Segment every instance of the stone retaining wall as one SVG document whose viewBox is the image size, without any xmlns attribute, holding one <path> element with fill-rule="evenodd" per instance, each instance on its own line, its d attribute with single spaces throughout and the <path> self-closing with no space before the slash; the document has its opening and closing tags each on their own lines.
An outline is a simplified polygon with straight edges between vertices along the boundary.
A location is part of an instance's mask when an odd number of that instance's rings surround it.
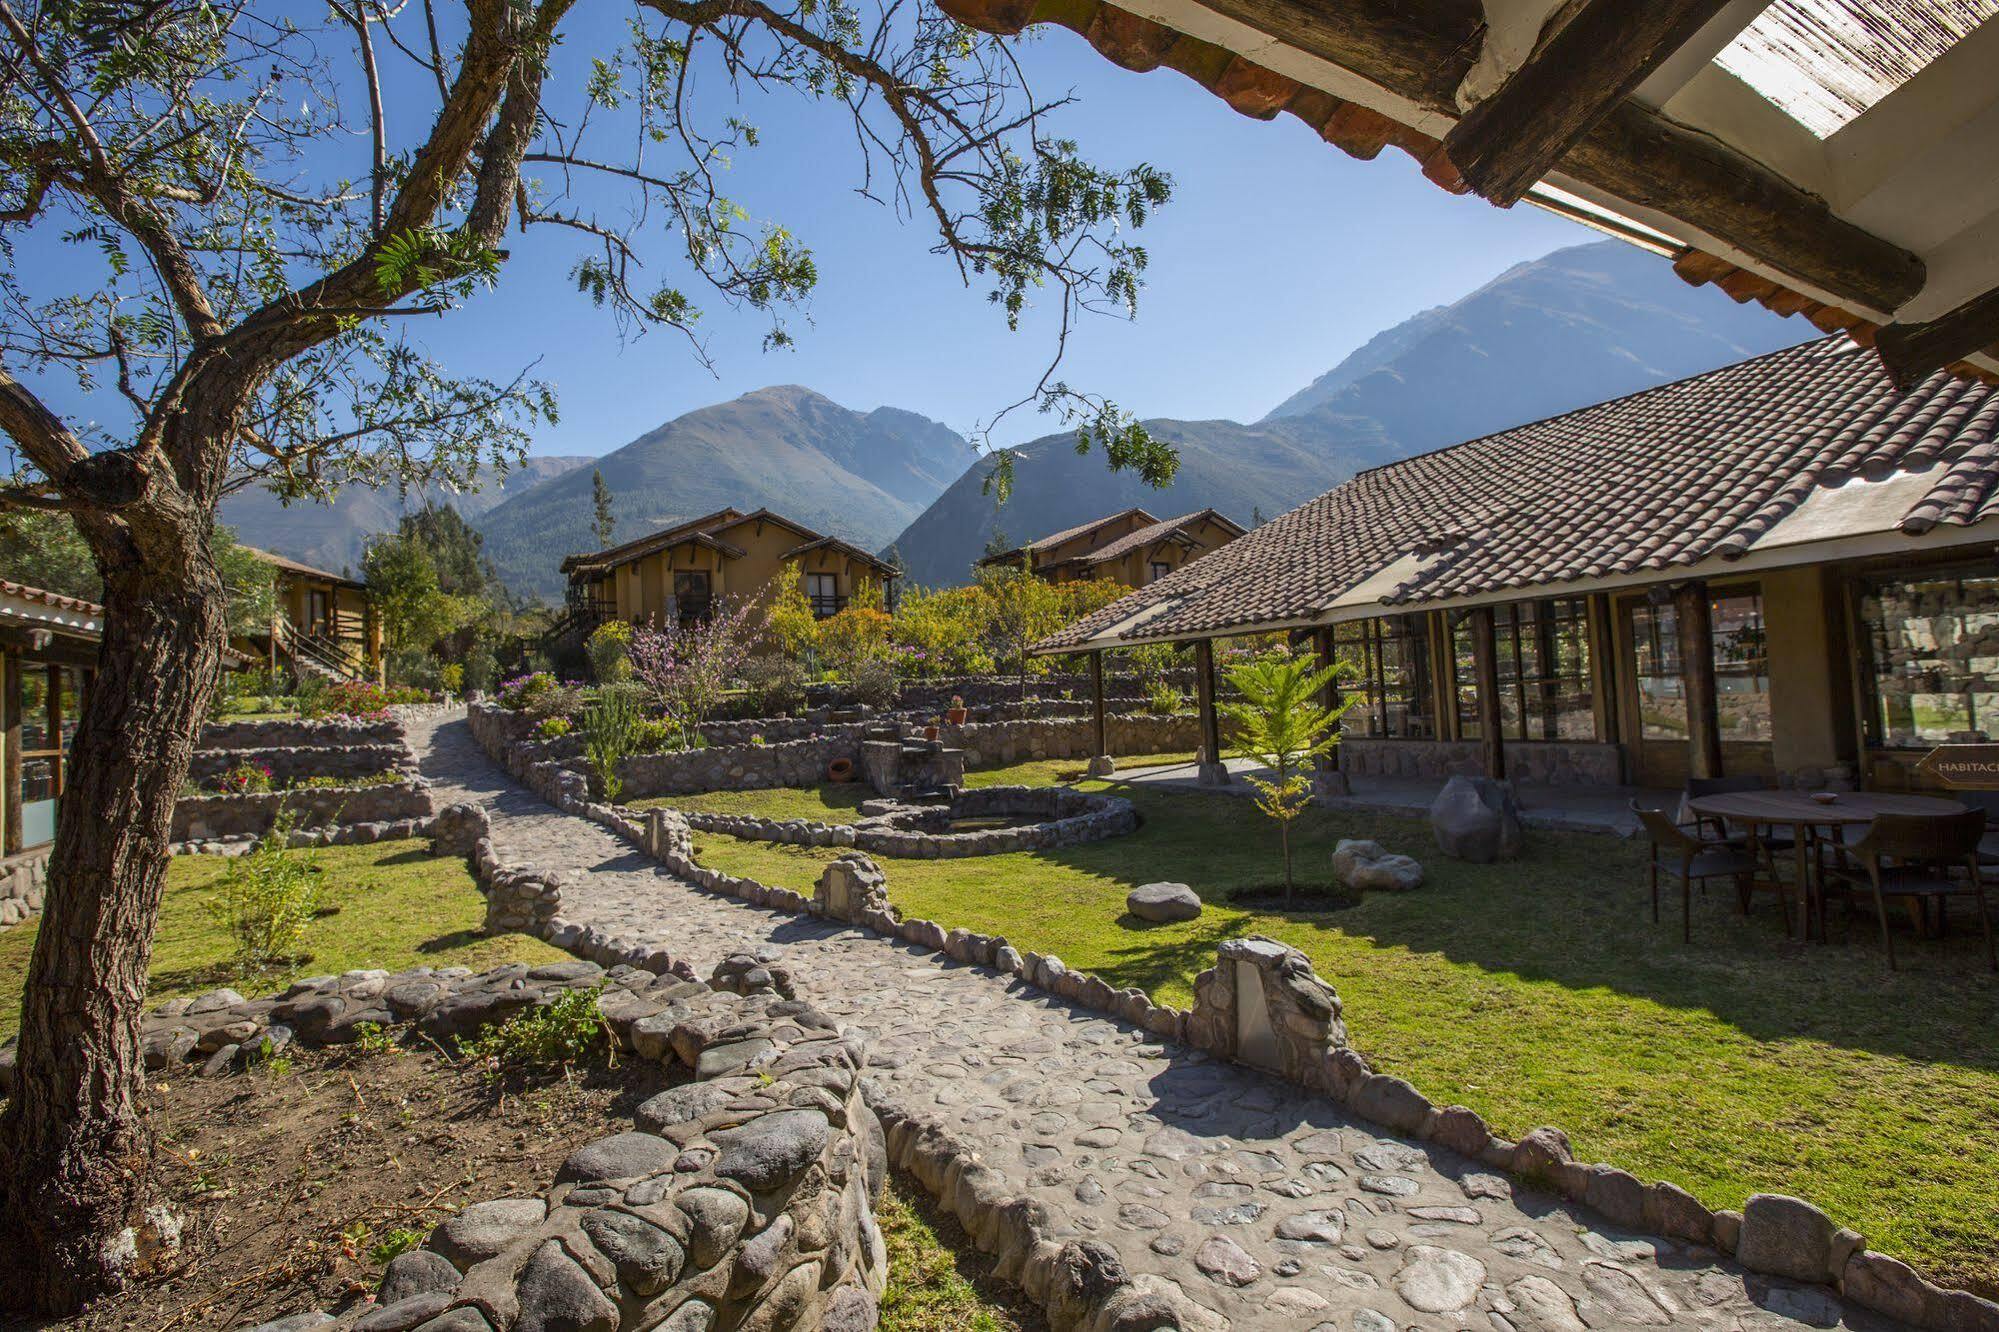
<svg viewBox="0 0 1999 1332">
<path fill-rule="evenodd" d="M 886 1251 L 873 1213 L 887 1179 L 885 1131 L 863 1098 L 866 1046 L 815 1009 L 772 992 L 733 993 L 671 975 L 572 962 L 532 968 L 519 963 L 477 975 L 463 968 L 353 972 L 301 981 L 280 995 L 251 1001 L 227 989 L 162 1005 L 142 1021 L 141 1045 L 151 1071 L 198 1060 L 203 1076 L 217 1076 L 280 1053 L 289 1046 L 351 1043 L 370 1030 L 412 1026 L 434 1042 L 468 1036 L 580 989 L 591 990 L 612 1038 L 624 1052 L 683 1072 L 676 1083 L 635 1108 L 633 1127 L 571 1152 L 543 1196 L 480 1201 L 438 1226 L 421 1247 L 391 1260 L 377 1294 L 333 1319 L 320 1312 L 264 1324 L 262 1332 L 316 1325 L 329 1331 L 515 1327 L 687 1331 L 722 1328 L 780 1332 L 873 1328 L 887 1274 Z M 0 1059 L 0 1092 L 8 1089 L 12 1060 Z"/>
<path fill-rule="evenodd" d="M 1087 758 L 1096 755 L 1093 721 L 1087 717 L 968 723 L 940 727 L 939 738 L 945 745 L 964 750 L 968 766 L 993 767 L 1033 760 Z M 1127 714 L 1107 716 L 1106 733 L 1110 754 L 1133 756 L 1194 750 L 1200 745 L 1198 717 L 1190 714 L 1167 716 Z"/>
<path fill-rule="evenodd" d="M 1138 815 L 1129 801 L 1117 796 L 1090 794 L 1057 787 L 997 786 L 963 790 L 946 805 L 903 805 L 864 819 L 854 826 L 852 844 L 865 851 L 901 858 L 934 859 L 991 855 L 1083 844 L 1132 833 L 1138 826 Z M 954 832 L 948 828 L 953 819 L 1018 815 L 1043 820 L 1026 826 Z"/>
<path fill-rule="evenodd" d="M 350 745 L 288 746 L 197 750 L 191 762 L 189 776 L 196 784 L 207 783 L 243 763 L 268 767 L 274 784 L 283 786 L 311 778 L 348 778 L 369 776 L 386 771 L 416 772 L 414 756 L 403 743 L 380 742 Z"/>
<path fill-rule="evenodd" d="M 183 797 L 175 805 L 171 837 L 176 842 L 260 836 L 269 831 L 281 808 L 298 814 L 303 829 L 428 818 L 433 813 L 429 785 L 422 778 L 414 778 L 390 784 L 344 788 L 313 788 L 288 791 Z"/>
<path fill-rule="evenodd" d="M 197 737 L 196 751 L 275 748 L 342 747 L 365 744 L 407 745 L 403 723 L 393 715 L 382 718 L 353 719 L 334 718 L 312 721 L 300 719 L 272 719 L 206 723 Z"/>
<path fill-rule="evenodd" d="M 1340 769 L 1350 777 L 1444 779 L 1468 765 L 1482 768 L 1482 750 L 1479 741 L 1430 741 L 1348 737 L 1339 744 Z M 1516 782 L 1537 785 L 1617 786 L 1623 783 L 1621 757 L 1618 745 L 1592 742 L 1507 741 L 1504 746 L 1508 778 Z"/>
<path fill-rule="evenodd" d="M 1018 676 L 989 675 L 906 681 L 900 685 L 898 700 L 901 708 L 936 712 L 948 707 L 953 696 L 962 698 L 968 708 L 1015 703 L 1022 697 L 1022 682 Z M 1163 679 L 1188 695 L 1195 689 L 1195 673 L 1191 667 L 1148 673 L 1105 671 L 1106 699 L 1135 700 L 1146 698 L 1152 686 Z M 1057 699 L 1066 693 L 1086 702 L 1090 699 L 1090 678 L 1087 671 L 1053 671 L 1044 675 L 1027 677 L 1025 691 L 1028 698 Z"/>
<path fill-rule="evenodd" d="M 41 911 L 43 902 L 49 849 L 45 847 L 0 860 L 0 932 Z"/>
<path fill-rule="evenodd" d="M 1318 1091 L 1355 1114 L 1413 1139 L 1429 1141 L 1596 1211 L 1617 1227 L 1715 1248 L 1753 1272 L 1829 1285 L 1856 1303 L 1930 1332 L 1999 1332 L 1999 1303 L 1934 1285 L 1901 1261 L 1866 1248 L 1864 1237 L 1837 1224 L 1808 1202 L 1780 1195 L 1754 1194 L 1740 1212 L 1710 1209 L 1673 1183 L 1644 1182 L 1613 1165 L 1577 1163 L 1560 1128 L 1536 1128 L 1516 1142 L 1494 1136 L 1476 1112 L 1464 1106 L 1436 1107 L 1404 1079 L 1374 1072 L 1346 1041 L 1342 1007 L 1335 989 L 1314 974 L 1305 955 L 1268 939 L 1230 940 L 1218 947 L 1217 967 L 1199 978 L 1192 1012 L 1154 1003 L 1144 991 L 1070 969 L 1058 957 L 1017 950 L 1005 939 L 922 919 L 901 919 L 887 902 L 885 885 L 871 902 L 851 911 L 862 928 L 1005 975 L 1158 1036 L 1263 1067 Z M 1171 1293 L 1128 1282 L 1114 1251 L 1091 1240 L 1063 1245 L 1033 1226 L 1041 1214 L 1001 1195 L 1006 1181 L 941 1132 L 882 1104 L 892 1159 L 909 1169 L 961 1220 L 983 1250 L 1001 1255 L 1001 1276 L 1017 1281 L 1052 1311 L 1091 1283 L 1102 1300 L 1170 1300 Z M 626 813 L 581 801 L 574 810 L 613 828 L 689 883 L 776 911 L 830 916 L 831 893 L 824 880 L 814 898 L 695 863 L 686 820 L 668 809 L 650 810 L 643 829 Z M 1175 1326 L 1163 1316 L 1122 1326 Z M 895 1124 L 913 1125 L 899 1143 Z"/>
</svg>

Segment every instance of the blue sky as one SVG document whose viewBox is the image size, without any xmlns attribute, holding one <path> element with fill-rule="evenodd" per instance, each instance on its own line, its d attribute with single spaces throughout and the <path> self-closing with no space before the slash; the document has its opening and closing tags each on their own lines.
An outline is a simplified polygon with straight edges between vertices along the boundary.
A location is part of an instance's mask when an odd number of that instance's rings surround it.
<svg viewBox="0 0 1999 1332">
<path fill-rule="evenodd" d="M 1421 309 L 1456 298 L 1515 263 L 1597 234 L 1525 205 L 1508 212 L 1438 190 L 1396 149 L 1361 163 L 1332 148 L 1291 116 L 1264 123 L 1240 115 L 1173 70 L 1133 75 L 1106 62 L 1073 33 L 1054 29 L 1021 43 L 1022 62 L 1039 96 L 1075 93 L 1056 125 L 1103 166 L 1148 161 L 1173 173 L 1176 197 L 1138 233 L 1152 259 L 1136 322 L 1091 317 L 1071 341 L 1063 377 L 1144 416 L 1255 419 L 1373 334 Z M 753 212 L 788 224 L 818 255 L 821 278 L 793 350 L 761 351 L 764 321 L 711 307 L 704 318 L 715 374 L 706 372 L 677 340 L 655 335 L 621 345 L 611 324 L 567 289 L 568 250 L 529 260 L 480 305 L 505 313 L 431 336 L 437 350 L 503 357 L 521 327 L 559 327 L 541 365 L 561 391 L 563 421 L 539 434 L 534 452 L 598 454 L 615 448 L 680 413 L 772 383 L 803 383 L 854 409 L 898 405 L 965 431 L 1032 387 L 1053 343 L 1048 325 L 1031 320 L 1011 335 L 980 289 L 962 287 L 949 261 L 928 252 L 931 233 L 852 193 L 859 161 L 837 110 L 785 101 L 756 114 L 764 145 L 739 159 L 731 186 Z M 994 438 L 1009 444 L 1051 432 L 1057 424 L 1026 409 L 1006 420 Z"/>
<path fill-rule="evenodd" d="M 1380 330 L 1428 306 L 1453 300 L 1512 265 L 1595 234 L 1526 205 L 1507 212 L 1436 189 L 1394 148 L 1373 162 L 1353 161 L 1289 116 L 1267 123 L 1240 116 L 1178 73 L 1129 74 L 1104 60 L 1075 35 L 1051 28 L 1020 40 L 1020 60 L 1039 96 L 1075 95 L 1053 125 L 1106 167 L 1148 161 L 1175 176 L 1175 197 L 1138 235 L 1153 257 L 1137 322 L 1089 317 L 1072 339 L 1061 377 L 1142 416 L 1256 418 Z M 821 277 L 788 350 L 763 351 L 767 319 L 706 301 L 702 328 L 715 368 L 710 374 L 672 332 L 622 340 L 611 318 L 574 291 L 569 275 L 581 236 L 550 227 L 507 239 L 511 256 L 499 287 L 444 319 L 412 321 L 407 330 L 454 370 L 506 379 L 528 362 L 559 391 L 562 421 L 537 433 L 532 453 L 604 454 L 679 414 L 769 384 L 804 383 L 857 410 L 893 404 L 966 431 L 1031 390 L 1053 346 L 1051 323 L 1033 316 L 1011 334 L 981 288 L 961 286 L 954 265 L 930 252 L 931 232 L 854 193 L 860 162 L 843 109 L 789 97 L 752 97 L 742 112 L 760 128 L 762 147 L 739 154 L 724 187 L 758 219 L 782 222 L 816 253 Z M 627 11 L 578 9 L 557 60 L 572 71 L 614 39 Z M 993 438 L 1009 444 L 1049 433 L 1060 424 L 1024 408 L 1004 422 Z M 44 391 L 78 419 L 119 408 L 44 379 Z M 667 245 L 655 244 L 649 282 L 672 274 Z M 72 247 L 48 246 L 57 265 L 86 261 Z M 417 76 L 406 69 L 391 88 L 392 110 Z M 406 134 L 419 127 L 413 115 L 392 118 Z"/>
</svg>

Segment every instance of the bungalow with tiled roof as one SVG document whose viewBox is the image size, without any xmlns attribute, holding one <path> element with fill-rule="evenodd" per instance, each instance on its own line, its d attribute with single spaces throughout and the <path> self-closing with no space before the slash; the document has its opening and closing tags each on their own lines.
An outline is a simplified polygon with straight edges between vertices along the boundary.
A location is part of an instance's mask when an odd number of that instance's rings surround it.
<svg viewBox="0 0 1999 1332">
<path fill-rule="evenodd" d="M 601 551 L 571 554 L 560 565 L 568 580 L 569 617 L 593 625 L 613 618 L 635 623 L 666 623 L 707 617 L 717 597 L 754 595 L 789 565 L 795 565 L 814 614 L 824 619 L 844 608 L 860 582 L 869 581 L 882 588 L 891 605 L 899 570 L 868 552 L 763 508 L 749 513 L 726 508 Z"/>
<path fill-rule="evenodd" d="M 1182 565 L 1243 535 L 1246 529 L 1212 508 L 1161 520 L 1141 508 L 1133 507 L 1044 537 L 1036 541 L 985 557 L 979 563 L 986 567 L 1011 566 L 1023 568 L 1051 582 L 1087 580 L 1114 582 L 1133 587 L 1146 586 L 1176 571 Z"/>
<path fill-rule="evenodd" d="M 1350 664 L 1354 705 L 1334 759 L 1351 775 L 1438 776 L 1471 761 L 1529 781 L 1675 786 L 1691 775 L 1818 773 L 1844 764 L 1881 788 L 1923 785 L 1915 764 L 1937 743 L 1999 737 L 1999 389 L 1939 372 L 1899 393 L 1875 356 L 1837 336 L 1371 470 L 1037 644 L 1038 653 L 1088 653 L 1158 641 L 1195 644 L 1209 757 L 1220 749 L 1212 705 L 1212 643 L 1218 638 L 1283 630 Z"/>
</svg>

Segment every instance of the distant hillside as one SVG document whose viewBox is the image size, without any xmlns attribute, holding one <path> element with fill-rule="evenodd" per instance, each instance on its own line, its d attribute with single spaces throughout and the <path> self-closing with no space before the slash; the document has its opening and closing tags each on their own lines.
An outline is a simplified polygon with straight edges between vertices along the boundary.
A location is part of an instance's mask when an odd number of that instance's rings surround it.
<svg viewBox="0 0 1999 1332">
<path fill-rule="evenodd" d="M 1100 455 L 1076 456 L 1070 435 L 1050 436 L 1021 448 L 1013 499 L 1000 511 L 979 491 L 989 463 L 976 463 L 895 541 L 915 583 L 960 584 L 996 529 L 1016 544 L 1136 503 L 1163 517 L 1211 506 L 1248 525 L 1256 509 L 1274 518 L 1362 469 L 1702 372 L 1815 336 L 1814 329 L 1681 281 L 1665 261 L 1621 242 L 1607 241 L 1565 249 L 1515 267 L 1455 303 L 1430 309 L 1384 331 L 1256 424 L 1154 420 L 1147 427 L 1180 446 L 1182 463 L 1173 487 L 1161 493 L 1105 469 Z"/>
<path fill-rule="evenodd" d="M 852 411 L 807 388 L 780 385 L 678 417 L 594 462 L 611 488 L 619 542 L 728 506 L 746 510 L 765 507 L 871 550 L 884 546 L 963 472 L 969 451 L 964 440 L 946 427 L 913 413 L 887 407 L 866 413 Z M 569 553 L 593 549 L 591 467 L 584 467 L 511 498 L 476 521 L 488 554 L 511 589 L 557 601 L 563 589 L 558 564 Z"/>
<path fill-rule="evenodd" d="M 479 488 L 451 493 L 435 490 L 406 497 L 395 490 L 350 486 L 342 489 L 331 504 L 304 502 L 286 506 L 265 490 L 242 491 L 223 500 L 219 516 L 244 542 L 317 566 L 337 571 L 357 565 L 368 537 L 393 529 L 404 512 L 422 507 L 428 495 L 451 505 L 472 520 L 511 497 L 593 460 L 582 456 L 536 456 L 510 471 L 499 484 L 483 483 Z"/>
</svg>

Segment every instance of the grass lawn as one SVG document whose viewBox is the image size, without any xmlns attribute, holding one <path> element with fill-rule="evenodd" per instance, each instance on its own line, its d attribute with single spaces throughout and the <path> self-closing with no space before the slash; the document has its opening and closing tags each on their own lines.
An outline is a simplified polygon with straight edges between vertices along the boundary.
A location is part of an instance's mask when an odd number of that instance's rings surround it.
<svg viewBox="0 0 1999 1332">
<path fill-rule="evenodd" d="M 1853 944 L 1803 947 L 1785 941 L 1767 900 L 1748 921 L 1734 915 L 1732 891 L 1696 903 L 1693 945 L 1682 946 L 1674 916 L 1655 928 L 1644 900 L 1643 848 L 1602 835 L 1535 833 L 1521 861 L 1483 868 L 1444 859 L 1421 820 L 1311 811 L 1296 830 L 1302 876 L 1324 878 L 1335 839 L 1361 835 L 1422 859 L 1430 875 L 1423 889 L 1324 914 L 1258 914 L 1229 906 L 1228 890 L 1281 878 L 1275 835 L 1246 799 L 1125 789 L 1147 819 L 1136 835 L 1081 847 L 953 861 L 884 861 L 892 897 L 904 913 L 998 935 L 1183 1007 L 1220 939 L 1259 932 L 1300 947 L 1343 996 L 1351 1037 L 1377 1067 L 1407 1077 L 1436 1102 L 1469 1104 L 1508 1137 L 1543 1123 L 1564 1127 L 1580 1155 L 1682 1185 L 1715 1207 L 1737 1207 L 1754 1190 L 1809 1197 L 1883 1248 L 1951 1282 L 1999 1295 L 1999 987 L 1985 971 L 1975 938 L 1902 943 L 1903 971 L 1887 973 L 1864 920 Z M 834 852 L 695 834 L 703 863 L 808 893 Z M 1161 878 L 1192 883 L 1210 905 L 1198 922 L 1141 926 L 1122 918 L 1128 888 Z M 791 791 L 732 795 L 733 811 L 807 814 L 823 795 Z M 982 772 L 977 782 L 1042 781 L 1080 767 L 1069 761 Z"/>
<path fill-rule="evenodd" d="M 482 936 L 484 902 L 461 858 L 432 856 L 423 841 L 399 840 L 360 846 L 323 848 L 316 853 L 320 874 L 329 886 L 327 903 L 305 939 L 309 956 L 295 974 L 325 974 L 360 968 L 401 969 L 424 965 L 487 968 L 514 961 L 562 961 L 569 956 L 528 935 Z M 177 856 L 170 866 L 151 963 L 148 1005 L 230 984 L 251 997 L 284 988 L 285 975 L 237 976 L 228 965 L 234 944 L 206 908 L 230 862 L 219 856 Z M 30 920 L 0 935 L 0 1040 L 18 1028 L 18 998 L 28 967 L 38 922 Z"/>
<path fill-rule="evenodd" d="M 997 1285 L 990 1275 L 991 1260 L 980 1252 L 955 1220 L 935 1205 L 914 1180 L 898 1174 L 893 1176 L 876 1213 L 888 1255 L 889 1276 L 880 1307 L 880 1332 L 1045 1332 L 1045 1320 L 1018 1289 Z"/>
</svg>

